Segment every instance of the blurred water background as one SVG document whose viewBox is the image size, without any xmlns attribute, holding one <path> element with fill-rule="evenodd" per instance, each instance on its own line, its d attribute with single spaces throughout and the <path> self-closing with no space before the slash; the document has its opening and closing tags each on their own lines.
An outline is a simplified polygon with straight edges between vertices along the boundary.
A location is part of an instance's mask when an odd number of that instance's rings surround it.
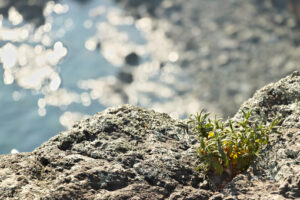
<svg viewBox="0 0 300 200">
<path fill-rule="evenodd" d="M 0 20 L 0 57 L 1 63 L 0 76 L 0 153 L 9 153 L 13 147 L 21 151 L 31 151 L 43 142 L 71 125 L 76 121 L 100 111 L 107 107 L 124 103 L 129 103 L 154 108 L 156 103 L 160 103 L 174 97 L 172 86 L 168 85 L 171 80 L 162 80 L 160 76 L 179 72 L 160 72 L 160 63 L 152 57 L 152 51 L 156 51 L 153 43 L 149 44 L 143 32 L 148 24 L 142 22 L 138 27 L 131 16 L 124 17 L 123 10 L 115 5 L 113 1 L 105 0 L 95 1 L 45 1 L 41 2 L 35 1 L 23 3 L 4 1 L 2 7 L 6 6 L 7 16 L 3 10 Z M 161 54 L 157 51 L 158 56 L 168 56 L 171 47 L 166 40 Z M 26 15 L 31 15 L 25 20 Z M 171 59 L 176 60 L 176 55 Z"/>
<path fill-rule="evenodd" d="M 107 107 L 127 103 L 166 112 L 176 118 L 184 118 L 203 107 L 222 116 L 232 115 L 241 103 L 251 95 L 258 88 L 266 83 L 277 79 L 299 68 L 295 65 L 299 58 L 299 41 L 296 36 L 296 21 L 287 14 L 267 6 L 275 4 L 268 1 L 258 9 L 251 0 L 240 4 L 232 0 L 226 2 L 221 0 L 203 1 L 191 1 L 189 5 L 179 1 L 158 0 L 146 3 L 142 1 L 82 0 L 62 0 L 58 1 L 36 0 L 21 1 L 15 0 L 0 0 L 0 144 L 0 154 L 10 153 L 11 149 L 15 148 L 22 152 L 32 150 L 53 136 L 71 126 L 74 122 L 101 111 Z M 234 14 L 229 12 L 237 6 L 242 6 L 246 11 Z M 260 22 L 254 23 L 250 16 L 257 16 L 257 12 L 261 13 Z M 224 12 L 216 12 L 219 3 L 224 7 Z M 229 16 L 228 21 L 222 21 L 222 15 Z M 272 19 L 275 15 L 275 19 L 269 24 L 265 20 Z M 234 16 L 242 20 L 234 21 Z M 196 17 L 192 16 L 195 11 Z M 241 16 L 246 16 L 244 20 Z"/>
</svg>

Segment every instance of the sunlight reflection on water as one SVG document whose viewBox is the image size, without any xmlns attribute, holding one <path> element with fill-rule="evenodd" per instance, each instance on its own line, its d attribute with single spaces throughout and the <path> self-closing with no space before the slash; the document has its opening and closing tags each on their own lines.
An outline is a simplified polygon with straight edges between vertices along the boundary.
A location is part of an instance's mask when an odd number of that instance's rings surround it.
<svg viewBox="0 0 300 200">
<path fill-rule="evenodd" d="M 4 69 L 4 84 L 12 84 L 15 79 L 19 86 L 26 89 L 30 89 L 41 90 L 43 86 L 48 88 L 48 90 L 54 91 L 58 89 L 61 81 L 59 76 L 55 69 L 57 64 L 67 53 L 67 49 L 63 46 L 61 42 L 55 42 L 53 49 L 45 49 L 39 45 L 32 47 L 26 44 L 23 44 L 19 46 L 16 46 L 10 43 L 6 43 L 0 50 L 0 59 Z M 48 84 L 44 84 L 48 78 Z"/>
<path fill-rule="evenodd" d="M 151 18 L 142 18 L 136 21 L 131 17 L 124 15 L 124 12 L 109 1 L 92 1 L 83 5 L 65 0 L 60 3 L 48 2 L 43 12 L 45 19 L 45 23 L 38 27 L 24 21 L 22 16 L 13 6 L 9 10 L 8 19 L 3 18 L 0 14 L 0 62 L 3 68 L 3 81 L 7 88 L 10 84 L 14 88 L 10 93 L 12 100 L 20 103 L 25 97 L 23 90 L 31 92 L 27 95 L 32 96 L 30 103 L 31 111 L 49 120 L 55 119 L 66 128 L 70 128 L 74 122 L 104 109 L 105 107 L 128 103 L 154 109 L 161 112 L 166 112 L 177 118 L 185 116 L 201 106 L 197 98 L 190 94 L 179 96 L 178 93 L 191 90 L 189 77 L 185 74 L 183 69 L 178 66 L 176 62 L 179 58 L 179 54 L 174 49 L 174 44 L 165 36 L 165 30 L 154 30 Z M 38 141 L 30 142 L 22 146 L 21 151 L 30 150 L 56 133 L 54 130 L 62 130 L 61 127 L 52 128 L 55 122 L 51 122 L 51 126 L 39 127 L 39 120 L 32 112 L 28 118 L 34 122 L 35 128 L 53 132 L 39 137 Z M 7 126 L 4 130 L 13 131 L 17 134 L 22 134 Z M 129 55 L 137 56 L 137 60 L 129 61 Z M 161 22 L 167 30 L 169 22 Z M 18 149 L 18 144 L 12 142 L 10 148 L 14 146 Z M 7 152 L 7 148 L 2 151 L 0 142 L 0 152 Z M 13 113 L 18 116 L 18 107 Z M 34 134 L 29 130 L 25 134 Z M 4 132 L 0 130 L 0 134 L 9 134 Z M 35 132 L 40 135 L 44 133 Z"/>
</svg>

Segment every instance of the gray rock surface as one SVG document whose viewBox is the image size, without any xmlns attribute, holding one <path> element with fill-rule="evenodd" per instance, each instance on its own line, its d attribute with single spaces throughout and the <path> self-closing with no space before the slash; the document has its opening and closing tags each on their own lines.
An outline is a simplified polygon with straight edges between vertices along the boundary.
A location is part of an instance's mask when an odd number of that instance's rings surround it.
<svg viewBox="0 0 300 200">
<path fill-rule="evenodd" d="M 73 128 L 54 137 L 31 153 L 1 156 L 0 173 L 0 199 L 6 198 L 19 199 L 32 199 L 36 198 L 47 199 L 148 199 L 178 199 L 182 196 L 186 196 L 192 199 L 207 199 L 213 193 L 205 190 L 208 186 L 203 175 L 195 172 L 195 152 L 191 144 L 194 140 L 186 136 L 186 125 L 172 119 L 167 115 L 145 110 L 135 106 L 125 105 L 109 109 L 74 125 Z"/>
<path fill-rule="evenodd" d="M 241 109 L 253 109 L 258 117 L 264 117 L 267 122 L 278 116 L 285 117 L 282 126 L 282 134 L 278 136 L 272 134 L 272 143 L 265 149 L 263 158 L 255 162 L 248 171 L 235 177 L 221 192 L 214 191 L 209 181 L 203 173 L 195 171 L 196 163 L 195 149 L 197 145 L 195 137 L 189 133 L 188 128 L 184 121 L 174 120 L 167 115 L 129 105 L 110 108 L 76 124 L 69 130 L 59 134 L 30 153 L 24 153 L 5 155 L 0 156 L 0 199 L 127 199 L 192 199 L 293 199 L 300 198 L 300 152 L 300 129 L 299 125 L 300 113 L 300 72 L 294 72 L 293 74 L 260 90 L 250 99 L 242 105 Z M 234 118 L 238 119 L 241 111 L 239 111 Z"/>
<path fill-rule="evenodd" d="M 250 99 L 243 104 L 234 118 L 237 119 L 243 116 L 241 110 L 252 110 L 256 117 L 262 117 L 267 121 L 271 121 L 275 118 L 279 118 L 283 119 L 281 126 L 281 135 L 273 134 L 271 139 L 271 143 L 265 150 L 263 154 L 249 169 L 247 173 L 239 175 L 229 184 L 224 188 L 223 193 L 227 196 L 233 195 L 241 199 L 295 199 L 300 198 L 300 101 L 300 72 L 294 72 L 293 74 L 275 83 L 269 84 L 261 89 Z"/>
</svg>

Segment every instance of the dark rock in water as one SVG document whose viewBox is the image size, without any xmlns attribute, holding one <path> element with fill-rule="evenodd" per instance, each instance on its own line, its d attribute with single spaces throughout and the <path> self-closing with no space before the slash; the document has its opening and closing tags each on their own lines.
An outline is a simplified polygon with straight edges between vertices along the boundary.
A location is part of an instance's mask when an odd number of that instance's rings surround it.
<svg viewBox="0 0 300 200">
<path fill-rule="evenodd" d="M 96 44 L 96 50 L 100 50 L 101 48 L 101 42 L 99 40 Z"/>
<path fill-rule="evenodd" d="M 139 59 L 139 56 L 135 53 L 133 52 L 129 54 L 125 57 L 125 60 L 126 64 L 133 66 L 135 66 L 139 64 L 140 57 Z"/>
<path fill-rule="evenodd" d="M 118 74 L 118 76 L 119 80 L 120 80 L 125 83 L 132 83 L 133 81 L 133 77 L 132 73 L 123 71 L 120 71 Z"/>
<path fill-rule="evenodd" d="M 160 62 L 159 66 L 160 68 L 161 69 L 165 67 L 166 63 L 164 62 Z"/>
<path fill-rule="evenodd" d="M 279 9 L 285 9 L 287 4 L 287 0 L 272 0 L 272 2 L 273 6 L 274 6 Z"/>
<path fill-rule="evenodd" d="M 18 10 L 24 18 L 25 20 L 34 24 L 37 26 L 43 25 L 45 23 L 45 19 L 43 15 L 43 13 L 44 5 L 25 5 L 18 8 Z"/>
<path fill-rule="evenodd" d="M 82 3 L 82 4 L 90 2 L 92 0 L 73 0 L 81 3 Z"/>
<path fill-rule="evenodd" d="M 149 1 L 139 0 L 115 0 L 116 3 L 120 3 L 122 5 L 127 9 L 135 8 L 136 9 L 140 11 L 138 12 L 144 12 L 144 9 L 146 9 L 149 14 L 153 16 L 155 16 L 155 12 L 156 8 L 160 6 L 162 2 L 162 0 L 153 0 Z M 140 13 L 135 13 L 136 16 L 143 16 L 139 14 Z"/>
<path fill-rule="evenodd" d="M 297 0 L 289 0 L 288 3 L 288 8 L 293 15 L 296 20 L 299 26 L 300 24 L 300 2 Z"/>
<path fill-rule="evenodd" d="M 30 153 L 24 153 L 5 155 L 0 156 L 0 199 L 103 199 L 188 199 L 192 200 L 203 199 L 295 199 L 300 197 L 300 171 L 299 164 L 300 154 L 299 150 L 300 138 L 300 73 L 296 72 L 291 75 L 258 91 L 255 95 L 244 104 L 236 115 L 236 120 L 240 117 L 242 109 L 252 109 L 258 117 L 264 117 L 268 121 L 277 116 L 285 117 L 281 126 L 283 134 L 276 137 L 272 134 L 272 142 L 263 153 L 262 159 L 258 160 L 244 173 L 237 176 L 220 192 L 215 192 L 212 185 L 203 173 L 195 171 L 196 165 L 195 136 L 189 133 L 185 121 L 171 119 L 168 115 L 147 110 L 135 106 L 127 105 L 110 108 L 76 124 L 71 129 L 57 135 Z"/>
</svg>

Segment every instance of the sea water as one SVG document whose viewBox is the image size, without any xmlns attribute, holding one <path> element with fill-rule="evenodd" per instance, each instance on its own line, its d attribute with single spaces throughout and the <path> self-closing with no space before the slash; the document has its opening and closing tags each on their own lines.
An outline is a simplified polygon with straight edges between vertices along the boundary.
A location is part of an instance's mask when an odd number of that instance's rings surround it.
<svg viewBox="0 0 300 200">
<path fill-rule="evenodd" d="M 152 22 L 151 18 L 134 19 L 126 14 L 114 1 L 106 0 L 75 1 L 65 0 L 57 2 L 49 1 L 44 8 L 45 23 L 37 26 L 23 19 L 22 15 L 13 6 L 9 9 L 7 18 L 1 15 L 0 38 L 0 154 L 9 154 L 13 148 L 21 152 L 31 151 L 56 134 L 71 127 L 74 122 L 99 112 L 110 106 L 128 103 L 167 112 L 175 117 L 180 117 L 186 114 L 185 109 L 180 109 L 180 105 L 186 105 L 185 100 L 192 103 L 192 99 L 178 97 L 179 91 L 188 91 L 189 85 L 188 78 L 176 64 L 179 56 L 177 52 L 173 50 L 172 42 L 167 39 L 162 31 L 152 29 Z M 126 57 L 133 60 L 126 61 Z"/>
</svg>

